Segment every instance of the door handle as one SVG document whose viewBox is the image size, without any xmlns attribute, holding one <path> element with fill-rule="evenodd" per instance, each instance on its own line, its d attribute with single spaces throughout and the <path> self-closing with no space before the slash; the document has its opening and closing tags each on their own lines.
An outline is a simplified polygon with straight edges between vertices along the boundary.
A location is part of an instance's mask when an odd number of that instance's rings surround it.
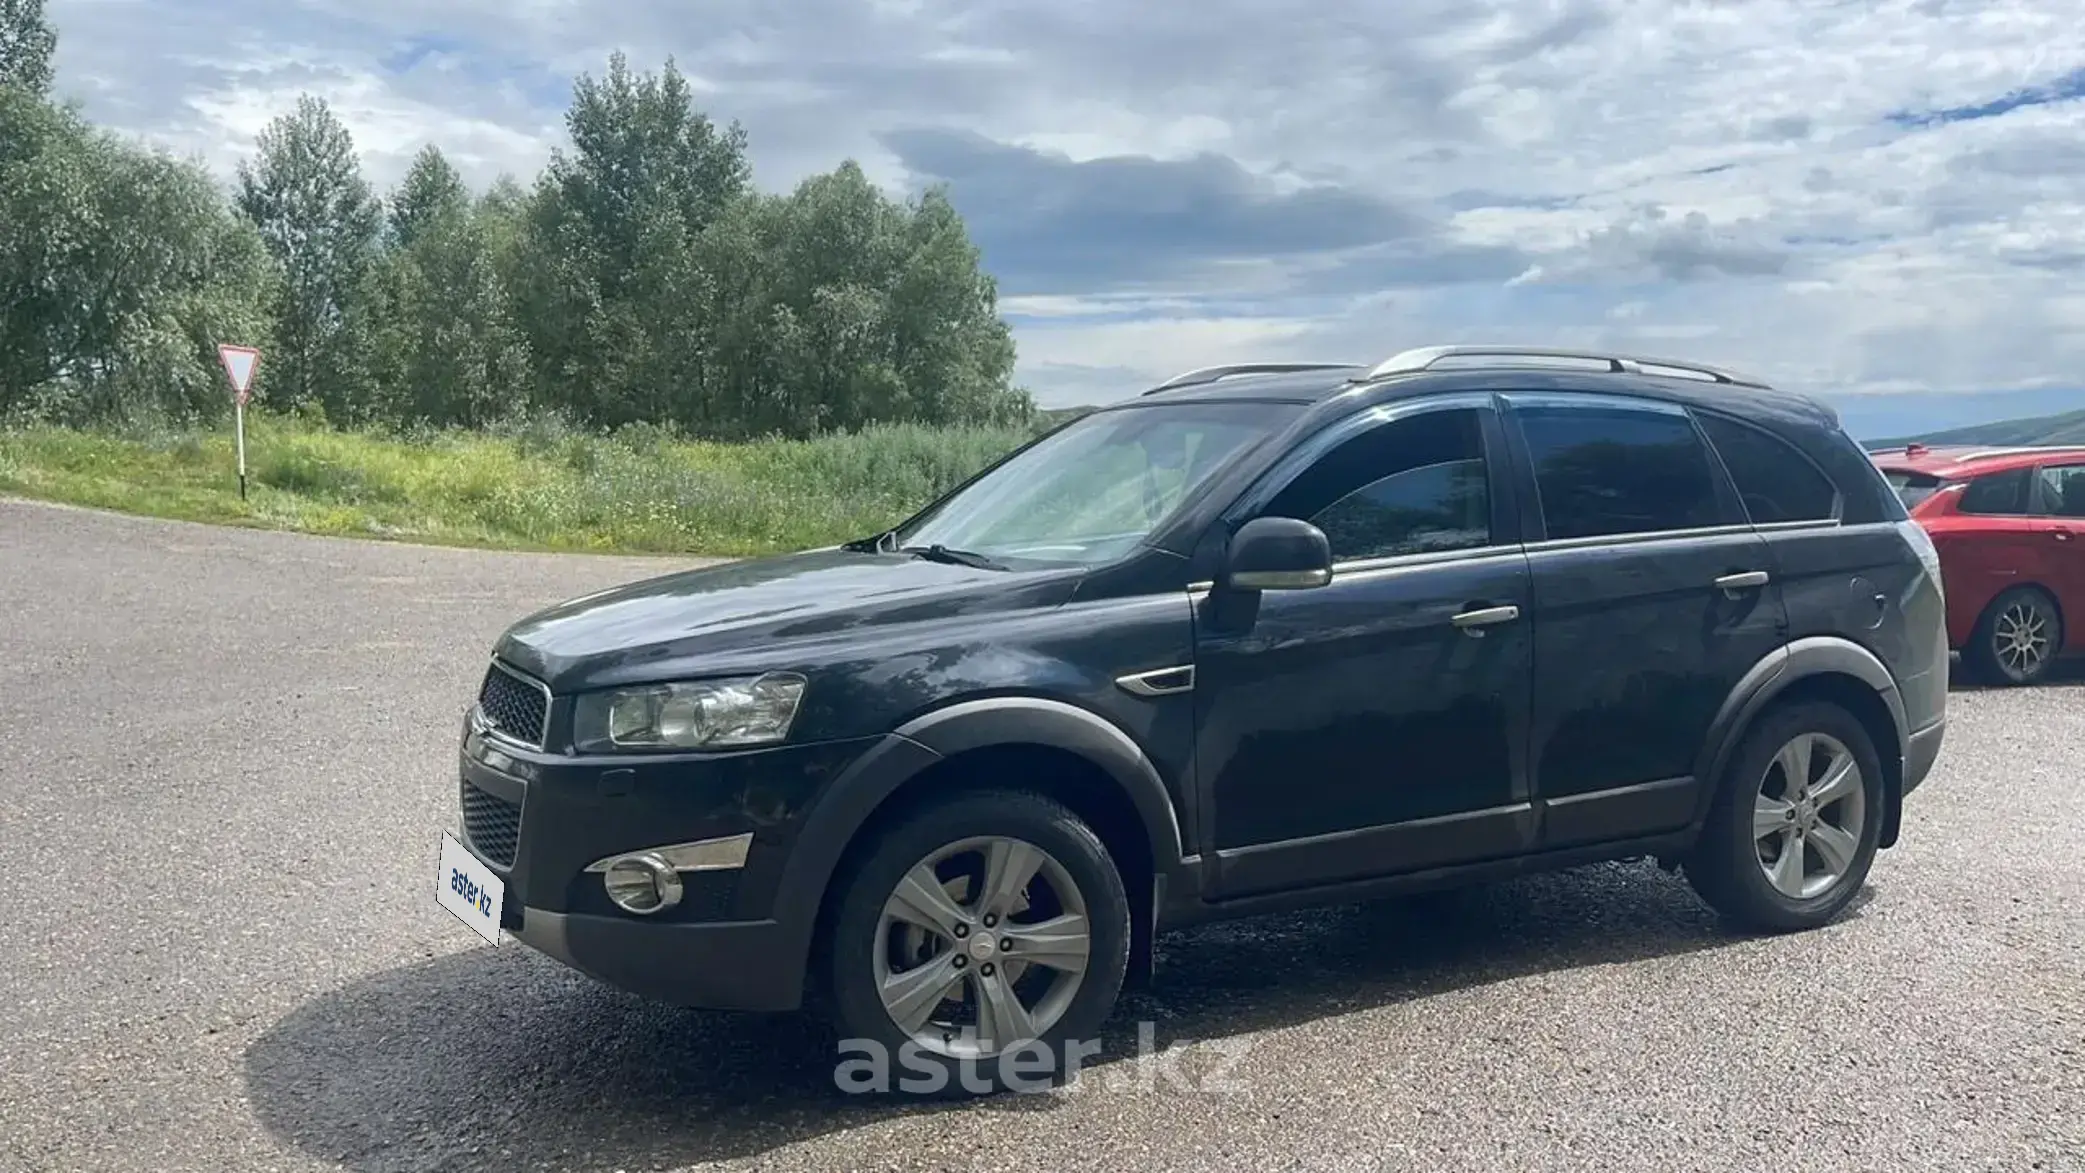
<svg viewBox="0 0 2085 1173">
<path fill-rule="evenodd" d="M 1451 620 L 1455 626 L 1474 635 L 1482 635 L 1481 627 L 1514 621 L 1519 617 L 1519 607 L 1512 605 L 1469 610 L 1454 615 Z"/>
<path fill-rule="evenodd" d="M 2065 530 L 2056 530 L 2051 532 L 2056 541 L 2067 542 L 2071 540 L 2071 534 Z"/>
<path fill-rule="evenodd" d="M 1717 588 L 1731 592 L 1765 586 L 1771 579 L 1766 571 L 1751 571 L 1724 575 L 1714 580 L 1714 584 Z"/>
</svg>

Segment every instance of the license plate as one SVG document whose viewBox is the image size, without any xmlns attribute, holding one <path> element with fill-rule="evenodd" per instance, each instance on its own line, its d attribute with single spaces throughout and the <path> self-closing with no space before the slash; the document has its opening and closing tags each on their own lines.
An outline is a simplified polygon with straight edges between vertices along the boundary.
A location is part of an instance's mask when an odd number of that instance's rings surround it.
<svg viewBox="0 0 2085 1173">
<path fill-rule="evenodd" d="M 474 856 L 449 832 L 443 831 L 441 840 L 436 889 L 438 903 L 490 943 L 497 945 L 502 940 L 501 917 L 504 883 Z"/>
</svg>

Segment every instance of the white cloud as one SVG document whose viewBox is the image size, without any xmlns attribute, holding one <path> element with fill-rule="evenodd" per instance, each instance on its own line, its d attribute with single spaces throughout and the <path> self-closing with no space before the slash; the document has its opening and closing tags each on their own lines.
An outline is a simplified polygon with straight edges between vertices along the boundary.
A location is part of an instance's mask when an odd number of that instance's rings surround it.
<svg viewBox="0 0 2085 1173">
<path fill-rule="evenodd" d="M 777 189 L 850 156 L 892 187 L 946 174 L 1005 291 L 1029 382 L 1056 403 L 1231 358 L 1375 357 L 1428 340 L 1522 339 L 1679 352 L 1821 391 L 2085 384 L 2085 153 L 2074 130 L 2085 82 L 2085 27 L 2072 0 L 1723 0 L 1681 5 L 1642 0 L 1406 0 L 1123 5 L 1092 0 L 715 0 L 700 6 L 554 0 L 50 0 L 61 36 L 60 81 L 101 120 L 195 152 L 226 172 L 262 124 L 306 89 L 332 101 L 367 153 L 372 179 L 388 185 L 423 141 L 438 142 L 480 183 L 502 170 L 529 174 L 557 141 L 570 78 L 624 47 L 641 68 L 675 55 L 713 116 L 748 126 L 758 181 Z"/>
</svg>

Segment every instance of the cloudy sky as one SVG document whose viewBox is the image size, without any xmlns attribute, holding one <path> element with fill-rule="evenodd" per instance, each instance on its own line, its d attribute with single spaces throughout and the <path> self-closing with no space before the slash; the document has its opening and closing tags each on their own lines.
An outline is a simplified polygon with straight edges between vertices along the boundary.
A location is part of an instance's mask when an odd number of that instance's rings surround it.
<svg viewBox="0 0 2085 1173">
<path fill-rule="evenodd" d="M 476 181 L 532 173 L 559 142 L 571 80 L 622 48 L 642 68 L 675 56 L 712 116 L 748 128 L 757 183 L 778 190 L 851 156 L 894 192 L 945 182 L 983 249 L 1020 343 L 1021 377 L 1047 405 L 1113 400 L 1187 367 L 1247 358 L 1373 360 L 1412 344 L 1484 340 L 1614 347 L 1714 361 L 1832 396 L 1871 432 L 2085 406 L 2085 98 L 2085 22 L 2074 0 L 671 0 L 48 0 L 60 37 L 60 88 L 101 121 L 200 156 L 227 174 L 265 122 L 306 90 L 324 96 L 354 131 L 373 179 L 388 187 L 422 143 L 436 142 Z"/>
</svg>

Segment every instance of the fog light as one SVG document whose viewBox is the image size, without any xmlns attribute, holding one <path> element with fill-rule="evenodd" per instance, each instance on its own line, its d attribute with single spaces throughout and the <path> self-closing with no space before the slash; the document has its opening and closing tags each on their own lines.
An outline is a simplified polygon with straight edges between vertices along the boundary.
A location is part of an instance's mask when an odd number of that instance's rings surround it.
<svg viewBox="0 0 2085 1173">
<path fill-rule="evenodd" d="M 683 886 L 678 873 L 667 861 L 654 853 L 619 858 L 604 871 L 604 887 L 609 898 L 620 909 L 636 915 L 650 915 L 675 906 L 682 898 Z"/>
</svg>

